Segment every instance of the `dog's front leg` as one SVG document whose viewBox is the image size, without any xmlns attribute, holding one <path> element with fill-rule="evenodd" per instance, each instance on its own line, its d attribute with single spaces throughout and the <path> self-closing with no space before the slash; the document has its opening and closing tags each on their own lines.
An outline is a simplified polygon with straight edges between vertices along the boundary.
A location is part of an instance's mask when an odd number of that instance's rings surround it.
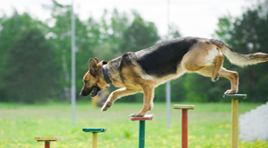
<svg viewBox="0 0 268 148">
<path fill-rule="evenodd" d="M 142 91 L 139 89 L 131 89 L 125 88 L 121 88 L 116 90 L 110 94 L 107 100 L 103 106 L 101 110 L 102 111 L 106 111 L 111 107 L 114 102 L 115 101 L 121 97 L 136 93 Z"/>
<path fill-rule="evenodd" d="M 142 117 L 149 111 L 153 108 L 153 104 L 154 92 L 154 87 L 150 85 L 146 85 L 142 86 L 144 94 L 143 100 L 144 104 L 144 106 L 142 110 L 138 113 L 131 114 L 130 116 L 133 117 Z"/>
</svg>

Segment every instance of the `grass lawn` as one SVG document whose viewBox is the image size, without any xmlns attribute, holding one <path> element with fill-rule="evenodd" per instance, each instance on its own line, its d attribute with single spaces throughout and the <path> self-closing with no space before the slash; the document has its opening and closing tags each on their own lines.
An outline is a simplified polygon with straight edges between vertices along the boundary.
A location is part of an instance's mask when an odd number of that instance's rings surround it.
<svg viewBox="0 0 268 148">
<path fill-rule="evenodd" d="M 129 114 L 137 112 L 142 108 L 142 104 L 132 103 L 116 103 L 106 112 L 100 112 L 100 108 L 96 108 L 92 107 L 90 101 L 87 102 L 78 102 L 76 106 L 76 124 L 71 126 L 71 105 L 67 103 L 53 103 L 33 105 L 13 104 L 0 103 L 0 148 L 43 148 L 43 143 L 34 141 L 34 137 L 41 136 L 56 136 L 61 137 L 60 141 L 51 143 L 51 148 L 82 148 L 91 147 L 91 133 L 86 133 L 82 132 L 82 128 L 89 127 L 99 127 L 108 128 L 107 132 L 98 134 L 98 147 L 103 148 L 138 148 L 138 121 L 130 121 Z M 189 124 L 188 127 L 188 138 L 189 148 L 231 148 L 231 138 L 231 103 L 181 103 L 184 104 L 192 104 L 196 106 L 195 110 L 189 110 L 188 115 Z M 155 103 L 154 107 L 150 114 L 154 114 L 154 119 L 151 121 L 146 121 L 146 136 L 145 147 L 150 148 L 177 148 L 181 147 L 181 111 L 172 109 L 171 112 L 171 124 L 169 129 L 166 128 L 166 103 Z M 248 142 L 239 141 L 239 148 L 268 148 L 268 141 L 258 141 Z M 239 112 L 240 114 L 255 108 L 261 104 L 243 103 L 239 103 Z"/>
</svg>

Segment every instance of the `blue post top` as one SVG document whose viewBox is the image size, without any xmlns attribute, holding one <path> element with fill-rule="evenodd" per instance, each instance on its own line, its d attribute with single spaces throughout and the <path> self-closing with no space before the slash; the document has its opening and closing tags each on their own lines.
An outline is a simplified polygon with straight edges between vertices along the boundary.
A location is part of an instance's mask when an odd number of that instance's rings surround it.
<svg viewBox="0 0 268 148">
<path fill-rule="evenodd" d="M 246 99 L 247 98 L 247 94 L 225 94 L 224 93 L 223 98 L 239 99 Z"/>
<path fill-rule="evenodd" d="M 83 131 L 86 132 L 98 133 L 99 132 L 106 132 L 107 130 L 107 128 L 83 128 Z"/>
</svg>

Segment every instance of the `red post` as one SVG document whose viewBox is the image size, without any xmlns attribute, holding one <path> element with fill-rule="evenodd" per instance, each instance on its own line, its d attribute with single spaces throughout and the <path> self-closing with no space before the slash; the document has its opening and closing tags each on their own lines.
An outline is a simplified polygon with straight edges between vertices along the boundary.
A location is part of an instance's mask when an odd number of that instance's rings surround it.
<svg viewBox="0 0 268 148">
<path fill-rule="evenodd" d="M 50 148 L 50 141 L 45 141 L 45 145 L 44 143 L 45 148 Z"/>
<path fill-rule="evenodd" d="M 182 122 L 181 120 L 182 126 L 181 124 L 182 132 L 182 139 L 181 144 L 182 142 L 182 148 L 188 148 L 188 109 L 192 109 L 192 110 L 196 107 L 193 105 L 173 105 L 173 108 L 176 109 L 181 109 L 182 111 Z"/>
<path fill-rule="evenodd" d="M 39 142 L 44 142 L 44 148 L 50 148 L 50 142 L 53 141 L 58 141 L 62 138 L 58 137 L 34 137 L 34 141 L 35 140 Z"/>
<path fill-rule="evenodd" d="M 188 146 L 188 113 L 187 109 L 182 109 L 182 148 L 187 148 Z"/>
</svg>

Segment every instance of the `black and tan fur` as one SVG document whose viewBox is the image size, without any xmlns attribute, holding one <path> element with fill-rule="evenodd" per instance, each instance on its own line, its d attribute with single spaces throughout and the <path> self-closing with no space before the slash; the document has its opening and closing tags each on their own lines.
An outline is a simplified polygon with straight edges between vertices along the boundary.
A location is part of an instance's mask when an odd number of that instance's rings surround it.
<svg viewBox="0 0 268 148">
<path fill-rule="evenodd" d="M 147 112 L 153 108 L 154 89 L 159 85 L 164 83 L 168 80 L 177 78 L 188 72 L 194 72 L 207 77 L 211 77 L 212 81 L 217 81 L 219 77 L 227 78 L 231 83 L 231 89 L 226 91 L 225 94 L 233 94 L 238 92 L 239 77 L 237 72 L 228 70 L 222 67 L 224 58 L 222 54 L 224 54 L 230 61 L 232 63 L 239 66 L 246 66 L 268 61 L 268 54 L 262 53 L 256 53 L 244 55 L 235 52 L 222 42 L 218 40 L 189 37 L 182 38 L 178 38 L 162 42 L 148 48 L 135 52 L 128 52 L 121 56 L 106 63 L 104 60 L 100 62 L 97 58 L 89 60 L 89 69 L 83 78 L 84 84 L 80 94 L 85 97 L 91 93 L 92 98 L 101 90 L 108 88 L 109 84 L 105 81 L 102 69 L 105 64 L 108 69 L 108 76 L 114 86 L 119 88 L 119 89 L 111 93 L 108 99 L 100 111 L 105 111 L 109 109 L 116 100 L 120 97 L 140 92 L 144 93 L 143 101 L 144 105 L 140 112 L 132 114 L 131 116 L 144 116 Z"/>
</svg>

